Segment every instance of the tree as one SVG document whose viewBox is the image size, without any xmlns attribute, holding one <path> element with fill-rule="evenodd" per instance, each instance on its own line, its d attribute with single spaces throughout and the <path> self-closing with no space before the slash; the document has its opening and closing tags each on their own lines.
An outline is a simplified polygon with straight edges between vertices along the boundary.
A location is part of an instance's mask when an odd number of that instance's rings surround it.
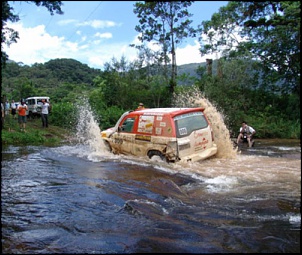
<svg viewBox="0 0 302 255">
<path fill-rule="evenodd" d="M 165 82 L 165 85 L 169 83 L 168 75 L 168 71 L 163 68 L 162 67 L 162 62 L 161 55 L 160 51 L 154 51 L 151 49 L 147 47 L 148 46 L 144 44 L 142 45 L 137 45 L 135 46 L 139 51 L 138 56 L 139 60 L 138 61 L 139 65 L 137 65 L 138 69 L 145 70 L 146 78 L 152 80 L 152 76 L 157 75 L 161 75 Z M 129 45 L 133 47 L 134 45 Z"/>
<path fill-rule="evenodd" d="M 177 68 L 176 61 L 176 45 L 181 43 L 184 38 L 196 36 L 196 30 L 191 26 L 192 20 L 188 19 L 193 15 L 188 12 L 187 8 L 191 5 L 193 1 L 152 2 L 145 2 L 144 3 L 140 2 L 136 2 L 134 12 L 139 19 L 140 24 L 135 27 L 135 30 L 140 33 L 139 39 L 141 42 L 148 41 L 148 42 L 155 41 L 159 44 L 162 50 L 162 59 L 165 64 L 166 69 L 169 61 L 168 53 L 170 53 L 172 57 L 170 88 L 171 95 L 173 93 L 176 85 Z"/>
<path fill-rule="evenodd" d="M 149 94 L 153 101 L 153 105 L 156 107 L 160 107 L 163 101 L 163 97 L 165 97 L 166 92 L 165 81 L 164 77 L 163 77 L 160 75 L 157 75 L 153 76 L 151 81 L 150 84 L 150 89 Z"/>
<path fill-rule="evenodd" d="M 1 64 L 4 66 L 9 57 L 3 50 L 3 44 L 9 45 L 13 43 L 17 43 L 17 39 L 19 39 L 19 37 L 18 32 L 6 26 L 8 21 L 14 22 L 18 22 L 20 20 L 19 15 L 13 13 L 14 10 L 9 4 L 10 1 L 2 1 L 2 7 L 1 28 Z M 61 9 L 62 2 L 60 1 L 25 1 L 28 2 L 32 2 L 34 3 L 38 6 L 43 6 L 47 8 L 51 15 L 53 15 L 55 11 L 58 14 L 63 14 L 63 11 Z"/>
<path fill-rule="evenodd" d="M 263 69 L 263 80 L 268 84 L 273 84 L 281 93 L 295 93 L 300 95 L 300 1 L 266 1 L 262 2 L 244 1 L 230 1 L 227 6 L 220 8 L 219 12 L 214 14 L 210 21 L 204 21 L 198 28 L 209 38 L 208 42 L 201 41 L 201 53 L 205 54 L 224 49 L 224 55 L 228 57 L 235 57 L 243 58 L 250 57 L 261 62 Z"/>
</svg>

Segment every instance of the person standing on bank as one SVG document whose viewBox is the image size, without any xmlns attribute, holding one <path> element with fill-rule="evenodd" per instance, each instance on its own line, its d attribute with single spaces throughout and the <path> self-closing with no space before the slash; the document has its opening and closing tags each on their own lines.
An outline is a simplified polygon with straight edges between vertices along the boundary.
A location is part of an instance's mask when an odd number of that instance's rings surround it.
<svg viewBox="0 0 302 255">
<path fill-rule="evenodd" d="M 12 100 L 11 105 L 11 113 L 13 117 L 14 120 L 16 117 L 16 104 L 14 100 Z"/>
<path fill-rule="evenodd" d="M 45 99 L 42 99 L 42 108 L 41 113 L 42 125 L 43 129 L 45 126 L 47 129 L 48 125 L 48 117 L 50 105 Z"/>
<path fill-rule="evenodd" d="M 251 146 L 252 148 L 253 143 L 252 142 L 252 136 L 256 133 L 255 129 L 250 126 L 248 126 L 246 121 L 243 121 L 239 131 L 240 132 L 237 138 L 237 144 L 239 144 L 240 140 L 244 138 L 244 135 L 246 135 L 246 138 L 248 142 L 250 148 Z"/>
<path fill-rule="evenodd" d="M 5 114 L 4 105 L 1 100 L 1 127 L 3 130 L 4 126 L 4 120 Z"/>
<path fill-rule="evenodd" d="M 7 117 L 10 113 L 10 102 L 9 104 L 8 99 L 5 104 L 5 114 Z"/>
<path fill-rule="evenodd" d="M 26 104 L 25 105 L 25 100 L 23 99 L 22 98 L 20 106 L 19 104 L 17 109 L 18 113 L 18 121 L 20 126 L 20 130 L 26 132 L 25 130 L 26 126 L 27 119 L 26 114 L 26 112 L 28 108 Z"/>
</svg>

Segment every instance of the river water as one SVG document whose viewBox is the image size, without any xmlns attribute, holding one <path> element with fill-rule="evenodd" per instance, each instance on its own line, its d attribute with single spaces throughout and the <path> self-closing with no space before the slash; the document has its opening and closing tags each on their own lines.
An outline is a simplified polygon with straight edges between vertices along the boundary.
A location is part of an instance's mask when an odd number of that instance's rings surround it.
<svg viewBox="0 0 302 255">
<path fill-rule="evenodd" d="M 1 193 L 2 253 L 8 254 L 75 253 L 100 254 L 133 253 L 300 253 L 301 207 L 301 149 L 299 140 L 256 140 L 255 147 L 232 149 L 228 140 L 221 144 L 219 153 L 215 157 L 199 162 L 187 164 L 168 164 L 164 162 L 153 162 L 145 158 L 109 154 L 100 142 L 98 125 L 90 114 L 90 109 L 82 110 L 84 122 L 78 126 L 77 140 L 58 147 L 30 146 L 22 147 L 10 146 L 2 148 Z M 215 131 L 216 139 L 222 136 Z"/>
</svg>

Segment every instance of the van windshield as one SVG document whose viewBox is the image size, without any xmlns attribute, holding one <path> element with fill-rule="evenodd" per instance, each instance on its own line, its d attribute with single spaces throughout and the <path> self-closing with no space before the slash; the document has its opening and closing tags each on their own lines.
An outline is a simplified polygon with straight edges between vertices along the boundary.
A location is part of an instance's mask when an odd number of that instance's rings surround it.
<svg viewBox="0 0 302 255">
<path fill-rule="evenodd" d="M 174 118 L 177 138 L 179 138 L 184 137 L 190 135 L 193 131 L 205 128 L 209 125 L 205 117 L 202 112 L 191 112 L 193 113 L 188 113 L 177 116 Z"/>
</svg>

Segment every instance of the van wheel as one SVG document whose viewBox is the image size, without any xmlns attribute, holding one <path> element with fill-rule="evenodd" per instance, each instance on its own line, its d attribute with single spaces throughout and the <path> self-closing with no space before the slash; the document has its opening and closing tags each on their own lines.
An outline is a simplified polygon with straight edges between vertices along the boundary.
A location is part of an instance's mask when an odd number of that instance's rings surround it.
<svg viewBox="0 0 302 255">
<path fill-rule="evenodd" d="M 108 141 L 104 141 L 104 143 L 106 150 L 109 150 L 107 151 L 112 152 L 112 149 Z"/>
<path fill-rule="evenodd" d="M 166 158 L 161 152 L 157 151 L 150 151 L 148 152 L 148 156 L 152 161 L 159 162 L 168 162 Z"/>
</svg>

